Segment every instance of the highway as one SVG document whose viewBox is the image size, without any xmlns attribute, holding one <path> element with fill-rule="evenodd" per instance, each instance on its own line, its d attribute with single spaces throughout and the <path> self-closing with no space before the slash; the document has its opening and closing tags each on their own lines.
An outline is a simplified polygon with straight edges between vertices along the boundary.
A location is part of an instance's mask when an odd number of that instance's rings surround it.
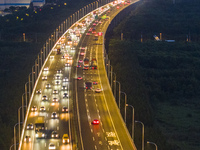
<svg viewBox="0 0 200 150">
<path fill-rule="evenodd" d="M 32 102 L 29 107 L 30 108 L 25 126 L 21 149 L 26 150 L 39 150 L 52 149 L 69 150 L 73 149 L 73 144 L 71 130 L 71 125 L 70 121 L 73 116 L 72 111 L 73 103 L 76 103 L 78 111 L 79 125 L 82 144 L 82 149 L 89 150 L 97 149 L 101 150 L 112 149 L 119 149 L 129 150 L 136 149 L 120 114 L 109 84 L 104 64 L 103 43 L 104 35 L 111 20 L 124 8 L 129 4 L 120 4 L 118 8 L 114 7 L 111 12 L 107 13 L 110 17 L 106 19 L 98 19 L 98 21 L 94 22 L 94 16 L 90 15 L 86 16 L 76 24 L 73 25 L 57 43 L 46 61 L 34 91 Z M 97 60 L 97 70 L 90 67 L 88 69 L 84 69 L 84 58 L 89 58 L 91 66 L 92 59 Z M 96 82 L 97 84 L 93 84 L 92 89 L 88 90 L 85 89 L 85 82 Z M 63 134 L 68 134 L 69 138 L 69 142 L 63 143 Z M 93 124 L 92 121 L 97 118 L 100 122 L 99 124 Z M 43 132 L 44 137 L 39 138 L 36 136 Z M 97 88 L 101 89 L 100 93 L 94 92 Z M 40 131 L 41 122 L 45 129 Z M 53 112 L 56 112 L 56 116 L 51 117 Z M 40 127 L 36 127 L 36 123 L 40 123 Z M 56 131 L 58 135 L 51 135 Z M 33 130 L 27 127 L 33 127 Z M 81 76 L 80 80 L 76 79 Z M 63 112 L 63 107 L 66 110 Z M 97 33 L 103 33 L 102 35 Z"/>
<path fill-rule="evenodd" d="M 89 35 L 85 35 L 79 49 L 86 48 L 84 58 L 79 53 L 79 58 L 77 61 L 77 65 L 79 60 L 83 60 L 85 58 L 89 58 L 89 61 L 96 57 L 98 65 L 97 69 L 92 69 L 84 70 L 83 67 L 84 63 L 79 63 L 82 67 L 80 68 L 76 68 L 76 77 L 83 77 L 83 80 L 75 80 L 75 88 L 77 96 L 80 117 L 81 131 L 83 143 L 83 149 L 100 149 L 98 150 L 105 149 L 122 149 L 127 150 L 136 149 L 130 138 L 127 133 L 127 130 L 118 111 L 118 108 L 116 104 L 112 93 L 110 87 L 107 77 L 104 65 L 103 54 L 103 36 L 99 36 L 98 41 L 94 40 L 95 38 L 95 34 L 91 34 Z M 101 32 L 105 33 L 107 28 L 109 24 L 109 20 L 105 21 L 101 20 L 101 24 L 97 23 L 97 26 L 90 26 L 96 29 L 96 33 Z M 93 90 L 86 90 L 84 87 L 85 82 L 97 82 L 97 85 L 93 85 Z M 111 20 L 120 10 L 114 9 L 109 15 Z M 94 119 L 98 119 L 101 123 L 98 125 L 93 125 L 92 122 Z M 98 88 L 102 89 L 102 92 L 98 93 L 94 92 Z"/>
</svg>

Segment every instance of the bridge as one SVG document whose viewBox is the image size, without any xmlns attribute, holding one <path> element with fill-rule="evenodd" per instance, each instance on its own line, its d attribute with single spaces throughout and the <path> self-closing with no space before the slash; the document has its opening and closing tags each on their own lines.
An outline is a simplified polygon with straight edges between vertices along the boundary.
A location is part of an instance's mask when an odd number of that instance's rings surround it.
<svg viewBox="0 0 200 150">
<path fill-rule="evenodd" d="M 51 35 L 40 52 L 29 76 L 29 86 L 25 85 L 25 98 L 22 102 L 22 113 L 27 108 L 25 119 L 22 117 L 23 126 L 22 133 L 19 125 L 19 150 L 35 149 L 39 150 L 52 149 L 68 150 L 77 149 L 87 150 L 108 149 L 129 150 L 136 149 L 120 113 L 111 89 L 107 76 L 105 58 L 104 37 L 107 29 L 110 23 L 117 14 L 130 5 L 139 0 L 128 2 L 119 0 L 105 3 L 97 1 L 84 7 L 64 21 Z M 16 150 L 16 137 L 14 140 Z M 92 65 L 95 60 L 96 66 Z M 19 112 L 19 123 L 21 122 Z"/>
</svg>

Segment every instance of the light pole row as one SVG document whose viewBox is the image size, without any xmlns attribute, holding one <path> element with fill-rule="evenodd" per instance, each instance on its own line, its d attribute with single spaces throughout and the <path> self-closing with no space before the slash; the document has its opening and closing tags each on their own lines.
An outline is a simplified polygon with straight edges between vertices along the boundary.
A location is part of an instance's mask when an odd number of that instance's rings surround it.
<svg viewBox="0 0 200 150">
<path fill-rule="evenodd" d="M 114 96 L 116 100 L 116 83 L 118 83 L 119 87 L 119 96 L 118 100 L 119 110 L 122 110 L 119 108 L 121 108 L 120 104 L 121 94 L 124 94 L 125 100 L 124 115 L 124 121 L 126 125 L 126 116 L 127 114 L 126 107 L 131 107 L 132 109 L 132 131 L 131 136 L 134 142 L 134 123 L 138 123 L 141 124 L 142 128 L 142 150 L 144 150 L 144 124 L 140 121 L 138 121 L 134 120 L 134 107 L 132 105 L 128 104 L 127 103 L 127 95 L 126 93 L 121 91 L 121 86 L 120 82 L 116 80 L 116 73 L 113 72 L 113 69 L 111 65 L 110 64 L 110 63 L 105 67 L 107 67 L 109 72 L 108 75 L 111 74 L 110 78 L 111 77 L 110 85 L 111 83 L 111 90 L 112 88 L 112 82 L 114 82 Z M 157 150 L 157 145 L 155 143 L 147 141 L 147 144 L 153 144 L 156 148 L 156 150 Z M 114 81 L 112 75 L 113 73 L 115 76 Z M 110 62 L 109 60 L 107 61 Z"/>
</svg>

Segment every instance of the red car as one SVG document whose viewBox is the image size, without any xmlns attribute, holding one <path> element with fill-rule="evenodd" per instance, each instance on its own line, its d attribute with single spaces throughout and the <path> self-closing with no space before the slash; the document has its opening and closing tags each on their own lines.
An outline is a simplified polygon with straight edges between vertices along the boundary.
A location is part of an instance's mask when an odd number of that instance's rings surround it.
<svg viewBox="0 0 200 150">
<path fill-rule="evenodd" d="M 94 80 L 93 85 L 97 85 L 99 83 L 95 81 Z"/>
<path fill-rule="evenodd" d="M 82 77 L 77 77 L 78 80 L 82 80 Z"/>
<path fill-rule="evenodd" d="M 97 125 L 101 122 L 97 119 L 94 119 L 92 122 L 93 125 Z"/>
</svg>

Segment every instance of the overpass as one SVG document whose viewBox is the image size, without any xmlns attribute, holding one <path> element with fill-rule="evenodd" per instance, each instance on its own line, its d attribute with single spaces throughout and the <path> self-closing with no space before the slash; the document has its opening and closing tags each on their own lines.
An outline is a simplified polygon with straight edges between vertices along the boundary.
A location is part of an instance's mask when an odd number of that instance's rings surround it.
<svg viewBox="0 0 200 150">
<path fill-rule="evenodd" d="M 122 149 L 126 150 L 137 149 L 134 145 L 119 111 L 109 84 L 105 67 L 104 58 L 104 36 L 111 20 L 122 10 L 129 6 L 129 4 L 121 1 L 115 1 L 99 7 L 98 1 L 91 6 L 87 6 L 70 17 L 51 35 L 50 40 L 46 44 L 37 59 L 32 73 L 32 83 L 35 81 L 27 111 L 23 126 L 22 134 L 20 138 L 20 142 L 19 149 L 77 149 Z M 89 60 L 96 59 L 97 63 L 97 69 L 89 68 L 84 70 L 84 58 L 89 58 Z M 93 89 L 89 90 L 85 90 L 85 82 L 94 82 Z M 69 134 L 69 143 L 63 143 L 63 135 Z M 97 118 L 100 123 L 95 125 L 91 122 Z M 29 93 L 31 93 L 31 87 L 29 86 Z M 101 89 L 97 94 L 96 89 Z M 88 13 L 91 8 L 93 11 Z M 41 125 L 36 126 L 37 122 Z M 106 19 L 100 19 L 102 16 Z M 69 25 L 72 26 L 66 30 Z"/>
</svg>

